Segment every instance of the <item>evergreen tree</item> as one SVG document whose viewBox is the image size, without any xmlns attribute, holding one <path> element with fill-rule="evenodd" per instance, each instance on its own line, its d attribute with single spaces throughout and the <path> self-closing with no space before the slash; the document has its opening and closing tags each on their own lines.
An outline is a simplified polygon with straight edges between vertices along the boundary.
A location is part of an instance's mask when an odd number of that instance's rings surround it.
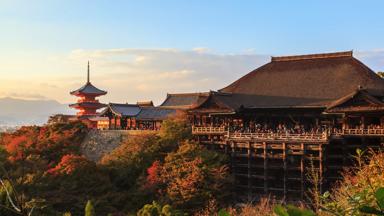
<svg viewBox="0 0 384 216">
<path fill-rule="evenodd" d="M 85 208 L 85 216 L 93 216 L 97 215 L 95 213 L 94 207 L 92 203 L 92 201 L 88 200 Z"/>
</svg>

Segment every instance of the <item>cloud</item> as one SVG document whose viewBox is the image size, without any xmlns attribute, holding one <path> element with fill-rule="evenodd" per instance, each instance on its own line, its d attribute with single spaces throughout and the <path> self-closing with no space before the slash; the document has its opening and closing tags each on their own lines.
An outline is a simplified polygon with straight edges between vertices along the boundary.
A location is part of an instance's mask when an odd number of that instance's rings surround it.
<svg viewBox="0 0 384 216">
<path fill-rule="evenodd" d="M 189 51 L 185 51 L 174 49 L 120 49 L 98 50 L 74 50 L 67 56 L 71 61 L 84 62 L 91 58 L 91 75 L 93 82 L 97 85 L 104 86 L 109 93 L 107 98 L 112 101 L 125 101 L 134 102 L 138 100 L 145 100 L 152 99 L 158 104 L 165 98 L 166 93 L 177 92 L 198 92 L 203 91 L 216 90 L 224 87 L 248 72 L 268 61 L 269 57 L 264 55 L 248 54 L 222 54 L 214 53 L 207 48 L 199 47 Z"/>
<path fill-rule="evenodd" d="M 34 100 L 48 100 L 48 98 L 42 95 L 33 93 L 24 93 L 0 92 L 0 97 L 3 98 L 8 97 L 17 99 Z"/>
<path fill-rule="evenodd" d="M 355 52 L 355 56 L 359 59 L 365 64 L 367 65 L 375 71 L 377 72 L 380 71 L 384 71 L 384 49 L 375 49 L 377 50 L 365 51 L 361 51 Z"/>
<path fill-rule="evenodd" d="M 270 61 L 269 55 L 258 55 L 254 49 L 245 50 L 236 54 L 229 54 L 217 53 L 204 47 L 199 47 L 191 50 L 165 49 L 137 49 L 131 48 L 91 50 L 77 49 L 67 53 L 43 55 L 31 55 L 22 60 L 23 64 L 5 59 L 0 60 L 0 73 L 3 77 L 0 81 L 0 91 L 5 92 L 1 96 L 10 96 L 37 99 L 45 98 L 56 99 L 63 103 L 69 103 L 77 100 L 69 92 L 81 87 L 86 82 L 86 64 L 90 59 L 91 67 L 91 82 L 99 88 L 109 91 L 107 95 L 99 99 L 104 102 L 128 102 L 133 103 L 139 100 L 153 100 L 157 105 L 165 99 L 167 93 L 190 92 L 197 92 L 221 89 L 252 70 Z M 384 71 L 384 48 L 375 50 L 354 52 L 354 56 L 376 71 Z"/>
<path fill-rule="evenodd" d="M 210 49 L 205 47 L 197 47 L 192 50 L 198 53 L 206 53 L 210 51 Z"/>
</svg>

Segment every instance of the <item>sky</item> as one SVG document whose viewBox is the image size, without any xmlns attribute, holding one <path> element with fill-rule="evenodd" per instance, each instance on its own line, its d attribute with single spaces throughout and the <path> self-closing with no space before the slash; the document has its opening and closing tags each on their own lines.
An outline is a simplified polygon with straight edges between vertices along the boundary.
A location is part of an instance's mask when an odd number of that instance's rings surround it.
<svg viewBox="0 0 384 216">
<path fill-rule="evenodd" d="M 83 0 L 0 0 L 0 97 L 11 97 L 27 99 L 53 99 L 63 103 L 70 103 L 76 99 L 68 93 L 82 86 L 86 80 L 86 70 L 87 60 L 91 62 L 91 81 L 96 86 L 109 92 L 100 100 L 104 102 L 133 102 L 152 99 L 157 105 L 165 99 L 167 93 L 208 91 L 223 88 L 243 75 L 269 61 L 271 56 L 275 56 L 353 50 L 355 56 L 375 71 L 384 71 L 384 1 L 324 0 L 257 1 L 233 0 L 195 0 L 191 1 L 169 0 L 112 1 L 98 0 L 87 1 Z"/>
</svg>

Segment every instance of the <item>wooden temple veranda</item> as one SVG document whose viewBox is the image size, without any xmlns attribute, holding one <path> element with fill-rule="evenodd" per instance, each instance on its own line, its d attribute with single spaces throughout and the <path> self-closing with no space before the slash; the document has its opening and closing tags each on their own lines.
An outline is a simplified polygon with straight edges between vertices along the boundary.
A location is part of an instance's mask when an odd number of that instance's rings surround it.
<svg viewBox="0 0 384 216">
<path fill-rule="evenodd" d="M 195 141 L 212 149 L 227 153 L 231 159 L 231 169 L 235 177 L 236 193 L 238 200 L 254 200 L 262 196 L 270 195 L 291 200 L 304 200 L 307 189 L 312 186 L 307 176 L 309 169 L 317 171 L 322 179 L 320 188 L 323 192 L 331 187 L 341 176 L 340 172 L 354 164 L 353 156 L 357 149 L 370 149 L 377 150 L 382 147 L 384 135 L 384 80 L 362 63 L 353 57 L 352 51 L 335 53 L 296 56 L 272 57 L 271 62 L 249 73 L 228 86 L 218 91 L 211 91 L 188 111 Z"/>
</svg>

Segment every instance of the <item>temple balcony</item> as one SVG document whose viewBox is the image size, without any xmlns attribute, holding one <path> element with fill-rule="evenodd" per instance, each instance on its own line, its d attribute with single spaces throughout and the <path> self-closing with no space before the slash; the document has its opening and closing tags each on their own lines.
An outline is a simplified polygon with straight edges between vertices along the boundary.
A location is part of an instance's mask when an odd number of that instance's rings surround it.
<svg viewBox="0 0 384 216">
<path fill-rule="evenodd" d="M 78 98 L 77 103 L 85 103 L 83 102 L 92 103 L 99 103 L 99 100 L 94 99 L 90 99 L 82 98 L 80 99 L 79 100 Z"/>
<path fill-rule="evenodd" d="M 327 133 L 316 133 L 300 134 L 278 133 L 238 133 L 234 132 L 236 133 L 229 133 L 226 137 L 230 140 L 245 141 L 290 141 L 311 142 L 323 142 L 327 141 L 329 137 Z"/>
<path fill-rule="evenodd" d="M 344 129 L 340 135 L 347 136 L 384 136 L 384 128 L 378 128 L 374 129 Z"/>
<path fill-rule="evenodd" d="M 192 135 L 224 135 L 226 139 L 230 140 L 243 141 L 289 141 L 312 142 L 323 142 L 327 141 L 329 137 L 329 133 L 305 133 L 301 134 L 283 133 L 259 133 L 237 132 L 230 132 L 224 127 L 210 127 L 196 126 L 192 126 Z"/>
<path fill-rule="evenodd" d="M 228 131 L 224 128 L 226 127 L 210 127 L 196 126 L 192 126 L 192 134 L 195 135 L 223 135 L 227 133 Z"/>
</svg>

